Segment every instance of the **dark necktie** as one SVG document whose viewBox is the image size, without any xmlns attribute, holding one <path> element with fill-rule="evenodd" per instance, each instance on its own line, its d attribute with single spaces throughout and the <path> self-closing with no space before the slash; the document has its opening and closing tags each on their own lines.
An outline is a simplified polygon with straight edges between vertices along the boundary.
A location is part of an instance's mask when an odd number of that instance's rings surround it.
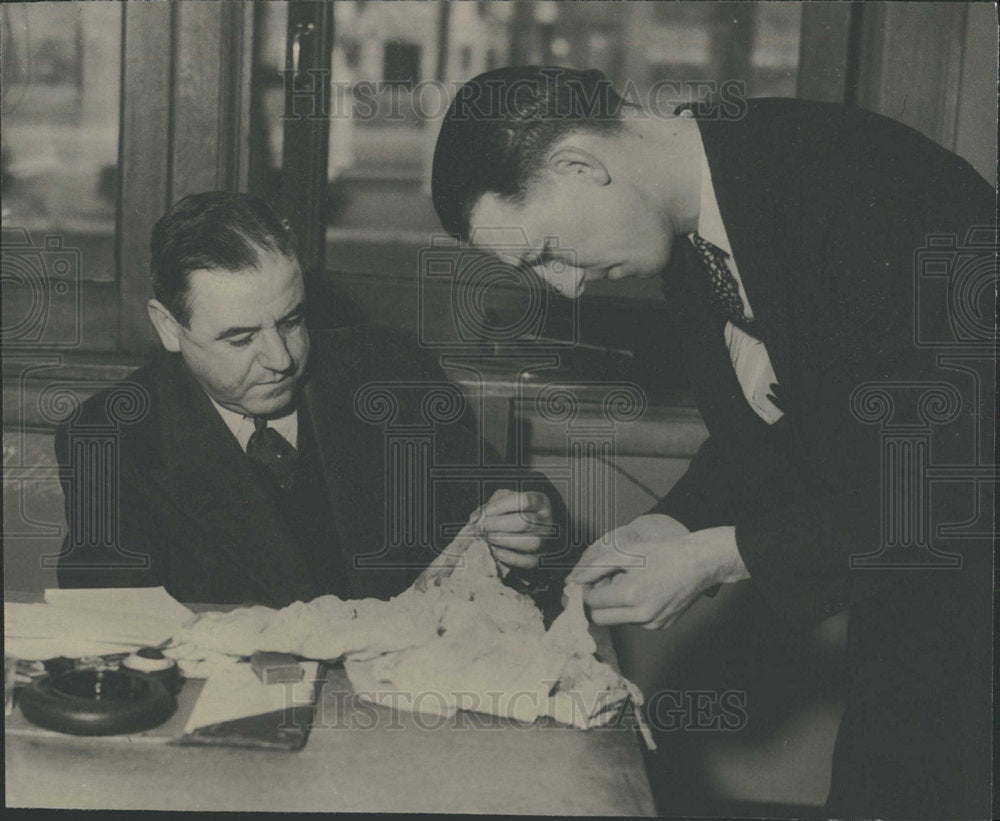
<svg viewBox="0 0 1000 821">
<path fill-rule="evenodd" d="M 744 308 L 737 282 L 727 264 L 728 254 L 697 234 L 691 234 L 692 242 L 708 274 L 710 296 L 714 306 L 725 318 L 746 330 L 753 326 L 753 321 L 744 314 Z"/>
<path fill-rule="evenodd" d="M 267 426 L 266 418 L 254 417 L 255 430 L 248 442 L 246 452 L 248 456 L 264 465 L 275 477 L 282 490 L 286 492 L 292 492 L 294 475 L 297 466 L 298 454 L 295 448 L 277 431 Z"/>
</svg>

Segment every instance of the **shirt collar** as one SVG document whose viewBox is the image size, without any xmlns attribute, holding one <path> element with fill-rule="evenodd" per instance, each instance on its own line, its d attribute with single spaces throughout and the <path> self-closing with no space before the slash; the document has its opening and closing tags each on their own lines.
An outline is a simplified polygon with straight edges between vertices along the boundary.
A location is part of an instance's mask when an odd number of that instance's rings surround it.
<svg viewBox="0 0 1000 821">
<path fill-rule="evenodd" d="M 718 204 L 715 193 L 707 158 L 702 145 L 701 150 L 701 165 L 702 169 L 701 180 L 700 205 L 697 233 L 704 239 L 717 247 L 732 257 L 732 251 Z"/>
<path fill-rule="evenodd" d="M 209 397 L 213 405 L 226 425 L 240 444 L 241 448 L 245 451 L 249 440 L 254 431 L 253 418 L 233 411 L 220 405 L 214 398 Z M 297 409 L 282 417 L 268 420 L 268 427 L 274 428 L 294 447 L 298 447 L 297 438 L 298 429 L 297 416 Z"/>
</svg>

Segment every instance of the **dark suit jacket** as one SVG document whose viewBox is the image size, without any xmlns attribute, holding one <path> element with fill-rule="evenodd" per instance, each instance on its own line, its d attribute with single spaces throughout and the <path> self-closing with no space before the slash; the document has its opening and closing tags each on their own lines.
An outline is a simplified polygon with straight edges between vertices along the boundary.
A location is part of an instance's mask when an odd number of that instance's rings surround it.
<svg viewBox="0 0 1000 821">
<path fill-rule="evenodd" d="M 162 585 L 179 600 L 224 603 L 261 602 L 278 605 L 326 593 L 252 464 L 179 357 L 163 355 L 119 386 L 89 399 L 56 433 L 56 452 L 62 471 L 69 531 L 58 569 L 60 587 Z M 387 328 L 368 327 L 314 332 L 300 412 L 308 415 L 318 445 L 333 519 L 353 597 L 387 597 L 400 593 L 451 538 L 445 526 L 460 527 L 493 490 L 510 482 L 485 481 L 482 492 L 474 477 L 418 486 L 434 498 L 433 536 L 420 547 L 407 547 L 387 533 L 387 491 L 398 476 L 386 476 L 386 421 L 379 415 L 390 406 L 376 396 L 360 412 L 354 404 L 357 390 L 370 382 L 449 384 L 433 360 L 423 354 L 408 336 Z M 477 466 L 481 447 L 488 464 L 498 465 L 499 457 L 478 437 L 470 413 L 462 413 L 453 421 L 427 424 L 433 398 L 426 386 L 396 390 L 398 407 L 391 423 L 397 431 L 408 425 L 417 433 L 434 432 L 434 464 Z M 90 431 L 107 438 L 109 430 L 114 438 L 109 460 L 83 444 Z M 527 487 L 556 495 L 550 484 L 528 473 Z M 448 401 L 438 405 L 438 418 L 449 418 Z M 112 464 L 117 481 L 109 482 Z"/>
<path fill-rule="evenodd" d="M 884 740 L 899 732 L 899 712 L 919 681 L 936 694 L 977 682 L 966 700 L 985 722 L 989 621 L 990 552 L 981 539 L 964 552 L 962 570 L 867 570 L 850 567 L 849 556 L 877 551 L 880 545 L 882 450 L 879 425 L 863 421 L 851 409 L 851 392 L 864 382 L 903 383 L 954 381 L 966 396 L 957 421 L 934 430 L 933 462 L 971 465 L 977 443 L 970 434 L 976 409 L 968 380 L 937 369 L 934 350 L 918 347 L 914 338 L 918 251 L 932 234 L 953 234 L 961 247 L 971 225 L 995 225 L 995 194 L 968 164 L 907 127 L 863 110 L 792 100 L 751 100 L 744 116 L 735 121 L 701 116 L 698 120 L 719 206 L 747 294 L 780 384 L 780 399 L 788 416 L 780 434 L 759 419 L 744 399 L 723 341 L 723 324 L 708 304 L 704 271 L 681 239 L 662 280 L 667 306 L 682 343 L 686 367 L 710 435 L 683 478 L 652 511 L 672 515 L 691 529 L 735 524 L 738 547 L 752 578 L 774 609 L 805 627 L 850 606 L 850 649 L 855 685 L 869 694 L 880 686 L 885 702 L 864 718 Z M 914 392 L 899 388 L 892 423 L 917 420 Z M 934 509 L 934 522 L 961 521 L 976 514 L 957 501 Z M 947 305 L 921 307 L 923 325 L 939 332 L 948 325 Z M 909 790 L 920 813 L 932 812 L 918 790 Z M 951 542 L 947 547 L 961 553 L 965 543 Z M 943 706 L 929 711 L 939 722 Z"/>
</svg>

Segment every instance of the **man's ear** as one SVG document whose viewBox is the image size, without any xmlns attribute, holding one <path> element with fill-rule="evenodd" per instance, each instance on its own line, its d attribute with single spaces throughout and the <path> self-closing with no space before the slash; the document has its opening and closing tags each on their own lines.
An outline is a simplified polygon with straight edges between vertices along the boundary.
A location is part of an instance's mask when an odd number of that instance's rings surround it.
<svg viewBox="0 0 1000 821">
<path fill-rule="evenodd" d="M 179 324 L 172 314 L 162 303 L 155 299 L 150 299 L 147 304 L 148 315 L 158 335 L 163 346 L 168 351 L 174 353 L 180 351 L 180 328 Z"/>
<path fill-rule="evenodd" d="M 594 155 L 581 149 L 569 146 L 556 148 L 547 159 L 547 166 L 553 173 L 573 176 L 582 181 L 599 185 L 608 185 L 611 181 L 611 177 L 604 163 Z"/>
</svg>

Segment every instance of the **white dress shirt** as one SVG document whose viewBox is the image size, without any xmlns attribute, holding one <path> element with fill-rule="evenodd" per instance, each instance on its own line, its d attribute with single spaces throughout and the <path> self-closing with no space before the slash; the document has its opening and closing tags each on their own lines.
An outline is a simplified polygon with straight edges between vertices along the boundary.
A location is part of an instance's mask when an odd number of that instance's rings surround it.
<svg viewBox="0 0 1000 821">
<path fill-rule="evenodd" d="M 212 399 L 213 405 L 244 451 L 246 451 L 248 442 L 254 431 L 253 417 L 244 415 L 225 408 Z M 267 426 L 274 429 L 286 439 L 293 447 L 297 448 L 298 421 L 296 409 L 285 416 L 268 420 Z"/>
<path fill-rule="evenodd" d="M 769 424 L 773 424 L 784 415 L 767 396 L 772 393 L 771 384 L 778 382 L 764 343 L 731 322 L 727 322 L 724 331 L 725 339 L 738 381 L 748 402 L 756 413 Z M 736 281 L 746 317 L 753 319 L 753 313 L 736 264 L 719 208 L 711 178 L 711 173 L 707 159 L 703 149 L 700 206 L 697 234 L 728 254 L 726 264 Z"/>
</svg>

